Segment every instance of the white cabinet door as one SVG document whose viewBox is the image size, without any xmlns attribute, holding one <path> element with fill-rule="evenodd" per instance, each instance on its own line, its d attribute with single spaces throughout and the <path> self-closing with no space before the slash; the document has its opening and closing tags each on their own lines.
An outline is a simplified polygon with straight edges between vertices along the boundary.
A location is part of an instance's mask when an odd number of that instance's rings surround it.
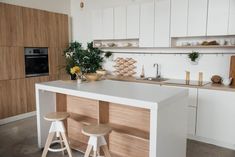
<svg viewBox="0 0 235 157">
<path fill-rule="evenodd" d="M 207 21 L 207 14 L 208 0 L 189 0 L 188 18 L 188 36 L 204 36 L 206 35 Z"/>
<path fill-rule="evenodd" d="M 140 21 L 140 6 L 138 5 L 131 5 L 127 7 L 127 38 L 130 39 L 135 38 L 139 38 Z"/>
<path fill-rule="evenodd" d="M 229 1 L 231 0 L 209 0 L 208 15 L 208 19 L 207 34 L 208 36 L 219 35 L 227 35 L 228 33 L 228 27 L 229 9 Z"/>
<path fill-rule="evenodd" d="M 211 90 L 203 89 L 199 89 L 198 92 L 198 102 L 197 123 L 197 130 L 196 132 L 197 136 L 206 138 L 207 139 L 212 139 L 212 141 L 219 141 L 220 143 L 235 144 L 235 94 L 234 92 L 230 92 Z"/>
<path fill-rule="evenodd" d="M 171 0 L 156 0 L 155 3 L 155 47 L 169 47 L 170 45 L 170 12 Z"/>
<path fill-rule="evenodd" d="M 92 36 L 93 40 L 100 39 L 102 39 L 102 10 L 96 10 L 92 12 Z"/>
<path fill-rule="evenodd" d="M 114 37 L 114 21 L 113 8 L 106 8 L 108 9 L 104 9 L 103 12 L 103 16 L 102 29 L 103 39 L 113 39 Z"/>
<path fill-rule="evenodd" d="M 151 3 L 145 3 L 141 4 L 140 22 L 140 47 L 153 47 L 154 45 L 154 2 L 149 2 Z"/>
<path fill-rule="evenodd" d="M 187 36 L 187 27 L 188 9 L 188 0 L 172 0 L 171 3 L 171 37 L 183 37 Z"/>
<path fill-rule="evenodd" d="M 190 139 L 190 136 L 195 136 L 196 130 L 196 107 L 188 107 L 188 112 L 187 127 L 187 133 Z"/>
<path fill-rule="evenodd" d="M 229 21 L 229 27 L 228 34 L 231 35 L 235 35 L 235 0 L 230 0 L 230 6 Z"/>
<path fill-rule="evenodd" d="M 118 8 L 114 8 L 114 38 L 117 39 L 126 39 L 126 16 L 127 18 L 126 13 L 126 7 L 116 7 Z"/>
</svg>

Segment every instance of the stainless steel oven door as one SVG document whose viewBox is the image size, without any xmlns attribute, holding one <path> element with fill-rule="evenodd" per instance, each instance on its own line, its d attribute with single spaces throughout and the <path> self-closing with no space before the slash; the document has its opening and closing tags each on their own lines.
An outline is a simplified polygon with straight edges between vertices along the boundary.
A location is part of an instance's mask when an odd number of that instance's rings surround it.
<svg viewBox="0 0 235 157">
<path fill-rule="evenodd" d="M 45 55 L 25 55 L 25 67 L 26 77 L 40 76 L 49 75 L 48 57 L 48 55 L 47 54 Z"/>
</svg>

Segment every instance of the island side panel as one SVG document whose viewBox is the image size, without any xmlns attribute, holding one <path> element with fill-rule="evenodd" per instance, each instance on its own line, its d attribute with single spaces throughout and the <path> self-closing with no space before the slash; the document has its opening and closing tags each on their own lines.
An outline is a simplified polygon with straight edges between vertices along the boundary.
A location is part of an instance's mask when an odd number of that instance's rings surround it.
<svg viewBox="0 0 235 157">
<path fill-rule="evenodd" d="M 45 115 L 50 112 L 55 112 L 56 110 L 56 93 L 46 91 L 38 89 L 36 85 L 36 103 L 37 121 L 38 141 L 38 146 L 39 148 L 43 148 L 46 142 L 46 141 L 48 134 L 50 126 L 51 123 L 43 119 L 44 115 Z"/>
<path fill-rule="evenodd" d="M 168 102 L 160 107 L 158 110 L 157 127 L 157 157 L 186 157 L 186 153 L 187 131 L 187 105 L 188 97 L 186 96 L 184 97 L 178 97 L 178 98 Z"/>
</svg>

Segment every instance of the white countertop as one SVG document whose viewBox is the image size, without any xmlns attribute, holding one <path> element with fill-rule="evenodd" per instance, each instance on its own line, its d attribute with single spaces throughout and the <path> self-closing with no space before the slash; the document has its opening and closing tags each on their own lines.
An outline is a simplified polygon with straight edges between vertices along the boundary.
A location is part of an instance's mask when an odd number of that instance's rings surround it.
<svg viewBox="0 0 235 157">
<path fill-rule="evenodd" d="M 36 84 L 36 89 L 41 90 L 58 93 L 81 97 L 98 100 L 116 103 L 132 106 L 151 109 L 155 109 L 169 101 L 174 101 L 174 99 L 180 99 L 188 95 L 188 91 L 185 89 L 180 89 L 174 88 L 164 87 L 157 85 L 140 83 L 119 81 L 105 80 L 93 82 L 84 82 L 78 85 L 76 81 L 66 81 L 58 80 L 60 81 L 55 81 Z"/>
</svg>

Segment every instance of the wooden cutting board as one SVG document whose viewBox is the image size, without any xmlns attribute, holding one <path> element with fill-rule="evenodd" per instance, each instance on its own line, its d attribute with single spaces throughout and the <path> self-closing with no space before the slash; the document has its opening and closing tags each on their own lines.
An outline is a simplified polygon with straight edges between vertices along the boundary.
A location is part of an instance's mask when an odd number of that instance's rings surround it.
<svg viewBox="0 0 235 157">
<path fill-rule="evenodd" d="M 233 56 L 231 57 L 230 68 L 230 77 L 234 78 L 233 79 L 232 86 L 235 86 L 235 56 Z"/>
</svg>

